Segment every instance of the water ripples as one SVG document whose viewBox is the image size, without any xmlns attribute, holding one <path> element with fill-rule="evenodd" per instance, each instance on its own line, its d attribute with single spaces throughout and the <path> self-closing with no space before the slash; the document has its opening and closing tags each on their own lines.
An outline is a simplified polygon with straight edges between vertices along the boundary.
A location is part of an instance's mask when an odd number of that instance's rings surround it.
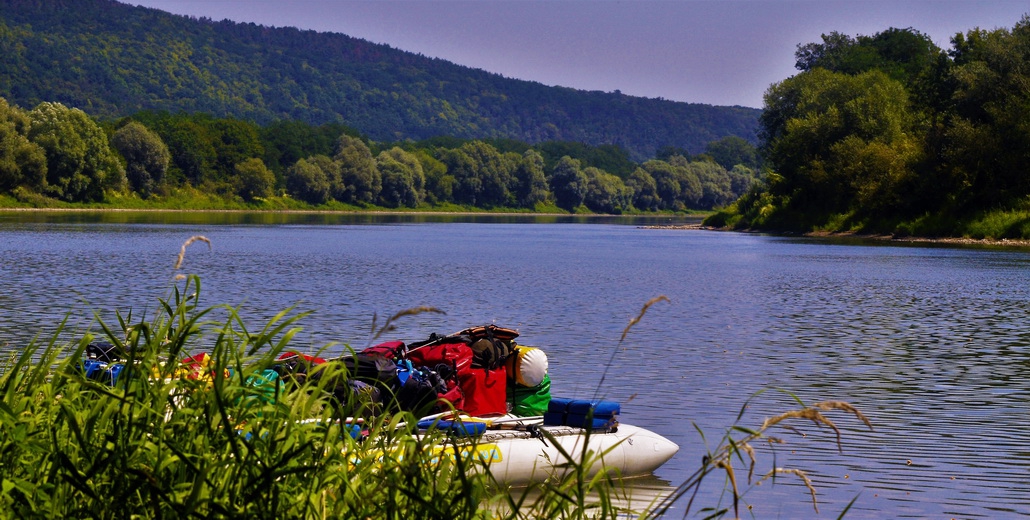
<svg viewBox="0 0 1030 520">
<path fill-rule="evenodd" d="M 804 468 L 813 477 L 824 517 L 833 517 L 858 495 L 847 518 L 987 518 L 1030 514 L 1030 291 L 1029 252 L 829 243 L 754 235 L 642 229 L 621 225 L 475 223 L 374 225 L 267 225 L 7 224 L 0 228 L 0 347 L 15 348 L 73 311 L 73 330 L 88 328 L 92 310 L 109 317 L 115 310 L 149 311 L 168 293 L 172 259 L 186 236 L 203 233 L 214 241 L 213 249 L 190 249 L 185 271 L 201 274 L 206 303 L 240 303 L 244 315 L 256 325 L 289 305 L 313 312 L 297 340 L 315 346 L 331 343 L 366 345 L 372 320 L 412 306 L 431 305 L 447 311 L 446 315 L 420 315 L 403 322 L 402 337 L 414 339 L 487 321 L 522 329 L 524 341 L 548 349 L 556 395 L 598 395 L 623 402 L 623 419 L 658 431 L 681 445 L 681 451 L 657 476 L 675 485 L 695 471 L 705 451 L 699 428 L 711 445 L 743 412 L 742 426 L 755 427 L 764 418 L 797 407 L 794 396 L 807 402 L 837 398 L 855 404 L 875 423 L 873 432 L 839 413 L 830 416 L 843 430 L 843 453 L 839 453 L 831 431 L 800 423 L 797 433 L 777 431 L 788 443 L 759 454 L 761 464 Z M 746 496 L 758 517 L 815 517 L 803 484 L 786 475 L 757 487 Z M 660 293 L 672 301 L 655 305 L 620 345 L 619 335 L 645 302 Z M 714 504 L 721 487 L 704 490 L 700 503 Z M 603 388 L 597 384 L 610 358 Z"/>
</svg>

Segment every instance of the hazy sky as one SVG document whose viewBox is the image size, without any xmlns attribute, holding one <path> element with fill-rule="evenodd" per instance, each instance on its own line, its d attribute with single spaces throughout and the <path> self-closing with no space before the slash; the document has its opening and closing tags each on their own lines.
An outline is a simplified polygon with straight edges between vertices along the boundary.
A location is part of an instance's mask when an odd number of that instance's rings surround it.
<svg viewBox="0 0 1030 520">
<path fill-rule="evenodd" d="M 762 106 L 762 96 L 767 87 L 796 73 L 793 54 L 798 44 L 819 41 L 821 34 L 836 31 L 851 35 L 871 35 L 891 27 L 912 27 L 928 35 L 941 47 L 947 49 L 952 35 L 974 28 L 1012 28 L 1030 9 L 1030 1 L 1000 0 L 417 0 L 120 0 L 180 14 L 340 33 L 516 78 L 588 90 L 621 91 L 625 94 L 718 105 Z"/>
</svg>

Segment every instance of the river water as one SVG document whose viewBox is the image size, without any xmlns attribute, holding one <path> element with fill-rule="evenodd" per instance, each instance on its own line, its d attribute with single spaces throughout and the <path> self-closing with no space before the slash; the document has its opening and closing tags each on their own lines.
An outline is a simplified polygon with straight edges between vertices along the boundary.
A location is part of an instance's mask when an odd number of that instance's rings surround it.
<svg viewBox="0 0 1030 520">
<path fill-rule="evenodd" d="M 818 492 L 818 515 L 803 484 L 789 474 L 750 489 L 744 497 L 756 518 L 834 518 L 854 500 L 846 518 L 1006 518 L 1030 514 L 1030 250 L 832 241 L 640 226 L 669 220 L 479 217 L 190 214 L 0 214 L 0 351 L 15 351 L 36 337 L 47 341 L 59 319 L 70 317 L 61 339 L 72 339 L 90 328 L 93 314 L 112 321 L 116 311 L 148 316 L 169 292 L 180 245 L 192 235 L 206 235 L 213 247 L 198 242 L 188 249 L 181 272 L 202 277 L 202 303 L 237 305 L 252 330 L 286 307 L 310 312 L 294 345 L 308 350 L 367 346 L 373 321 L 414 306 L 432 306 L 447 312 L 404 318 L 392 339 L 416 340 L 488 322 L 521 330 L 520 343 L 543 347 L 549 355 L 555 396 L 600 396 L 622 402 L 622 421 L 650 428 L 678 443 L 682 451 L 641 486 L 675 485 L 686 479 L 742 412 L 738 425 L 757 428 L 763 419 L 797 407 L 796 401 L 846 400 L 865 413 L 875 426 L 872 431 L 846 413 L 827 414 L 841 430 L 843 451 L 839 452 L 831 430 L 796 421 L 797 431 L 774 430 L 787 444 L 759 448 L 757 475 L 775 466 L 805 469 Z M 656 303 L 620 344 L 620 335 L 648 300 L 661 294 L 670 300 Z M 702 507 L 717 504 L 722 483 L 716 476 L 697 499 Z"/>
</svg>

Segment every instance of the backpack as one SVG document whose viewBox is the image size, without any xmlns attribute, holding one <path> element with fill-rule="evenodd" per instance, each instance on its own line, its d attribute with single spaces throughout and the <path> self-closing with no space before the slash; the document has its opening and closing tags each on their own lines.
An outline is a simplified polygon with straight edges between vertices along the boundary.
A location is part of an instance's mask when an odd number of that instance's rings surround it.
<svg viewBox="0 0 1030 520">
<path fill-rule="evenodd" d="M 507 357 L 511 354 L 514 344 L 514 339 L 519 335 L 516 330 L 491 325 L 472 327 L 464 330 L 458 334 L 467 338 L 468 342 L 474 353 L 473 360 L 473 367 L 493 370 L 503 367 Z"/>
<path fill-rule="evenodd" d="M 468 335 L 444 337 L 436 336 L 433 341 L 410 345 L 409 359 L 414 366 L 429 367 L 440 373 L 446 373 L 445 367 L 450 367 L 451 374 L 447 374 L 448 392 L 443 396 L 438 394 L 438 398 L 447 399 L 454 407 L 471 415 L 502 415 L 507 412 L 506 395 L 506 372 L 502 360 L 497 368 L 489 369 L 484 362 L 484 355 L 480 353 L 478 362 L 477 355 L 470 343 L 474 343 Z"/>
</svg>

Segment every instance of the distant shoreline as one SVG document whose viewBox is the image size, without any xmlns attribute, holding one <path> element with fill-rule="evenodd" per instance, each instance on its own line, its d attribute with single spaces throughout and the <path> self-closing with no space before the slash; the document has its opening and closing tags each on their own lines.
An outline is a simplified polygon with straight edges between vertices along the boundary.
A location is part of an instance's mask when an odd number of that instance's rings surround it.
<svg viewBox="0 0 1030 520">
<path fill-rule="evenodd" d="M 820 238 L 848 238 L 900 243 L 927 243 L 953 245 L 991 246 L 1004 247 L 1017 247 L 1030 248 L 1030 240 L 1024 239 L 978 239 L 967 237 L 924 237 L 910 236 L 904 237 L 882 234 L 870 234 L 827 232 L 809 232 L 795 235 L 798 236 Z M 760 231 L 738 231 L 716 228 L 699 224 L 687 224 L 683 225 L 665 225 L 643 226 L 648 229 L 674 229 L 753 233 L 767 233 L 780 236 L 792 236 L 788 234 Z"/>
<path fill-rule="evenodd" d="M 326 210 L 304 209 L 191 209 L 157 208 L 21 208 L 0 208 L 0 212 L 53 213 L 219 213 L 234 214 L 238 213 L 267 214 L 299 214 L 350 215 L 379 215 L 396 216 L 400 215 L 463 216 L 506 216 L 547 217 L 607 218 L 693 218 L 702 219 L 705 214 L 615 214 L 569 213 L 510 212 L 429 210 L 425 211 L 399 210 Z M 700 226 L 700 224 L 689 224 L 689 226 Z"/>
</svg>

